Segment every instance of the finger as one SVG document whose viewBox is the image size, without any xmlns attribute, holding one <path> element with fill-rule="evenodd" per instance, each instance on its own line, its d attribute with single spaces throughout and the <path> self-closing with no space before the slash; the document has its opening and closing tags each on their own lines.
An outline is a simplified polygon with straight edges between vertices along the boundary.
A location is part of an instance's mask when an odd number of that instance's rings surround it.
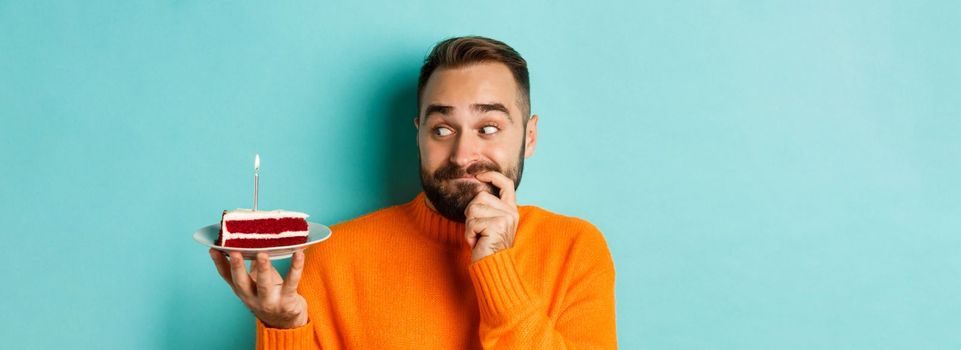
<svg viewBox="0 0 961 350">
<path fill-rule="evenodd" d="M 490 171 L 475 175 L 474 177 L 480 181 L 490 183 L 499 188 L 500 191 L 499 196 L 501 201 L 512 205 L 516 205 L 516 198 L 513 180 L 509 178 L 501 173 L 493 171 Z"/>
<path fill-rule="evenodd" d="M 230 264 L 227 260 L 223 253 L 215 249 L 212 248 L 208 251 L 217 269 L 218 273 L 222 278 L 225 282 L 233 288 L 233 282 L 230 273 Z"/>
<path fill-rule="evenodd" d="M 478 240 L 485 236 L 488 236 L 487 229 L 496 218 L 470 218 L 465 225 L 465 238 L 471 248 L 474 247 Z"/>
<path fill-rule="evenodd" d="M 486 232 L 487 227 L 489 227 L 493 221 L 499 219 L 495 217 L 486 217 L 484 218 L 472 218 L 467 221 L 465 226 L 467 231 L 472 232 L 478 235 L 487 235 Z"/>
<path fill-rule="evenodd" d="M 477 234 L 478 238 L 483 237 L 494 237 L 509 233 L 510 219 L 503 217 L 488 217 L 486 218 L 476 218 L 469 223 L 469 229 Z"/>
<path fill-rule="evenodd" d="M 469 247 L 472 249 L 474 248 L 478 239 L 478 236 L 474 233 L 470 231 L 467 231 L 465 239 Z"/>
<path fill-rule="evenodd" d="M 281 284 L 279 273 L 277 273 L 270 262 L 266 253 L 261 252 L 257 254 L 256 261 L 257 265 L 256 270 L 257 274 L 256 279 L 258 298 L 262 301 L 271 301 L 277 299 L 279 295 L 277 293 Z"/>
<path fill-rule="evenodd" d="M 249 298 L 254 296 L 253 282 L 252 282 L 247 274 L 247 272 L 243 257 L 240 252 L 229 252 L 230 259 L 231 273 L 233 284 L 235 287 L 235 291 L 239 291 L 238 295 L 242 298 Z"/>
<path fill-rule="evenodd" d="M 477 217 L 467 216 L 465 223 L 465 229 L 464 233 L 465 241 L 472 250 L 475 246 L 479 237 L 474 227 L 476 224 L 478 219 Z M 465 215 L 467 215 L 468 210 L 465 209 Z M 472 206 L 469 203 L 468 209 Z"/>
<path fill-rule="evenodd" d="M 258 261 L 254 260 L 251 263 L 251 267 L 250 271 L 248 275 L 251 281 L 257 281 L 257 262 Z"/>
<path fill-rule="evenodd" d="M 465 209 L 465 218 L 472 218 L 502 216 L 509 213 L 509 208 L 502 208 L 506 205 L 493 195 L 486 192 L 481 192 L 471 201 Z"/>
<path fill-rule="evenodd" d="M 297 293 L 297 289 L 302 273 L 305 262 L 305 255 L 302 250 L 298 250 L 293 255 L 290 269 L 285 280 L 281 291 L 283 295 L 292 295 Z"/>
</svg>

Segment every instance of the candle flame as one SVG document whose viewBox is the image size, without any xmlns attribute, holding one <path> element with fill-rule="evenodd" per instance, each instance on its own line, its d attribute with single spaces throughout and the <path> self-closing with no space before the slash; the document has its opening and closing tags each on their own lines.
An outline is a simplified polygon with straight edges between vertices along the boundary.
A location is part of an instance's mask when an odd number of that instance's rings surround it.
<svg viewBox="0 0 961 350">
<path fill-rule="evenodd" d="M 259 154 L 256 154 L 255 159 L 255 165 L 254 163 L 255 168 L 255 172 L 259 172 L 260 164 L 260 159 Z"/>
</svg>

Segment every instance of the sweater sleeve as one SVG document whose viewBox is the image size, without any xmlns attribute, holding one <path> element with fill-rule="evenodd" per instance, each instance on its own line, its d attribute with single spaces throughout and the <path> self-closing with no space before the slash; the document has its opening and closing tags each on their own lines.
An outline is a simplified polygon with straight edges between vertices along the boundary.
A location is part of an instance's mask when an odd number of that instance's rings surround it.
<svg viewBox="0 0 961 350">
<path fill-rule="evenodd" d="M 260 350 L 277 349 L 320 349 L 320 345 L 315 341 L 313 321 L 309 321 L 303 326 L 291 329 L 280 329 L 268 327 L 258 319 L 256 321 L 256 349 Z"/>
<path fill-rule="evenodd" d="M 568 285 L 562 306 L 553 318 L 548 315 L 548 300 L 532 293 L 524 284 L 524 277 L 520 276 L 513 257 L 515 248 L 506 249 L 484 258 L 471 265 L 469 272 L 476 291 L 480 310 L 480 339 L 484 349 L 617 349 L 617 344 L 615 327 L 614 272 L 613 262 L 602 237 L 599 248 L 595 243 L 591 249 L 594 256 L 586 261 L 573 261 L 570 266 L 584 266 L 578 271 L 569 271 L 573 275 L 563 279 L 573 281 Z"/>
</svg>

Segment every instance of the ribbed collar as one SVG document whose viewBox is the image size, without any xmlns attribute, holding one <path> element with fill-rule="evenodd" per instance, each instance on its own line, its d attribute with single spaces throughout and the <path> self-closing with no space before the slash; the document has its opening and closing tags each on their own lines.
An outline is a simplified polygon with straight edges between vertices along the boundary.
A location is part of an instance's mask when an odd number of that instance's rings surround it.
<svg viewBox="0 0 961 350">
<path fill-rule="evenodd" d="M 465 224 L 463 223 L 450 220 L 428 207 L 426 196 L 422 191 L 411 201 L 404 205 L 404 210 L 412 217 L 420 232 L 433 240 L 452 245 L 460 245 L 467 246 L 466 242 L 464 238 Z"/>
</svg>

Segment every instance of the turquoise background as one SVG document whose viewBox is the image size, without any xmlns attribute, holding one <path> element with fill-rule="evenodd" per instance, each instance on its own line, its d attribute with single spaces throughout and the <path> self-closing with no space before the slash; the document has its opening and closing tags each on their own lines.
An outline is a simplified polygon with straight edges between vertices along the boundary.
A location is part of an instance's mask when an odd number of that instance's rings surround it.
<svg viewBox="0 0 961 350">
<path fill-rule="evenodd" d="M 205 249 L 189 238 L 196 228 L 216 222 L 222 209 L 250 206 L 252 156 L 262 154 L 261 207 L 309 211 L 316 222 L 336 223 L 385 206 L 407 201 L 419 191 L 413 126 L 416 77 L 422 58 L 435 42 L 453 35 L 479 34 L 502 39 L 524 54 L 531 66 L 533 111 L 541 115 L 539 146 L 527 165 L 519 200 L 590 220 L 606 234 L 617 268 L 618 341 L 623 349 L 961 349 L 961 52 L 961 1 L 742 1 L 573 3 L 492 1 L 487 2 L 165 1 L 0 1 L 0 248 L 0 329 L 5 349 L 229 349 L 250 347 L 254 320 L 216 274 Z"/>
</svg>

